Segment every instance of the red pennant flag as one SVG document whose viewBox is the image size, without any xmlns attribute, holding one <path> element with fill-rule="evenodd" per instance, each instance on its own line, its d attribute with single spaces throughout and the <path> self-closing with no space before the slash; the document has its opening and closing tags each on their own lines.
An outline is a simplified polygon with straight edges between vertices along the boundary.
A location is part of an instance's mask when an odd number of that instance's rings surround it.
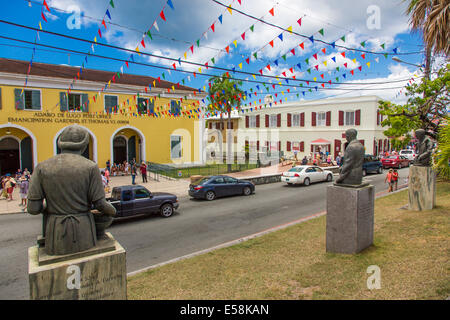
<svg viewBox="0 0 450 320">
<path fill-rule="evenodd" d="M 282 72 L 283 76 L 286 77 L 286 73 L 284 72 Z"/>
<path fill-rule="evenodd" d="M 354 70 L 351 70 L 351 74 L 354 75 Z"/>
<path fill-rule="evenodd" d="M 141 42 L 141 43 L 144 48 L 145 48 L 145 43 L 143 38 Z"/>
<path fill-rule="evenodd" d="M 246 61 L 248 65 L 250 61 L 250 58 L 247 58 Z"/>
<path fill-rule="evenodd" d="M 345 52 L 342 52 L 341 54 L 345 59 Z"/>
<path fill-rule="evenodd" d="M 275 97 L 277 97 L 277 95 L 279 94 L 275 93 Z"/>
<path fill-rule="evenodd" d="M 318 67 L 320 66 L 316 65 L 315 67 L 318 72 Z"/>
<path fill-rule="evenodd" d="M 287 89 L 288 93 L 290 93 L 290 89 Z"/>
<path fill-rule="evenodd" d="M 348 64 L 346 63 L 344 63 L 345 68 L 347 68 Z"/>
<path fill-rule="evenodd" d="M 238 0 L 238 1 L 241 6 L 241 0 Z"/>
<path fill-rule="evenodd" d="M 166 20 L 163 10 L 162 10 L 160 14 L 161 19 L 165 21 L 166 21 Z"/>
<path fill-rule="evenodd" d="M 295 75 L 291 78 L 296 79 L 296 76 Z"/>
<path fill-rule="evenodd" d="M 227 77 L 230 77 L 229 72 L 226 72 Z"/>
<path fill-rule="evenodd" d="M 365 54 L 363 54 L 361 55 L 364 60 L 365 58 Z"/>
<path fill-rule="evenodd" d="M 322 51 L 325 55 L 326 53 L 326 48 L 323 48 Z"/>
<path fill-rule="evenodd" d="M 295 57 L 295 48 L 291 50 L 291 52 Z"/>
<path fill-rule="evenodd" d="M 147 93 L 147 87 L 144 88 L 146 93 Z"/>
<path fill-rule="evenodd" d="M 272 85 L 273 89 L 275 89 L 275 84 Z"/>
<path fill-rule="evenodd" d="M 100 37 L 101 39 L 102 37 L 101 30 L 99 29 L 98 28 L 98 33 Z"/>
<path fill-rule="evenodd" d="M 262 76 L 263 74 L 263 72 L 261 68 L 259 71 L 261 74 Z"/>
<path fill-rule="evenodd" d="M 194 46 L 192 44 L 191 49 L 190 47 L 192 54 L 193 52 L 193 50 Z"/>
<path fill-rule="evenodd" d="M 301 43 L 299 46 L 304 50 L 304 43 Z"/>
<path fill-rule="evenodd" d="M 124 62 L 126 63 L 127 68 L 129 68 L 128 61 Z"/>
<path fill-rule="evenodd" d="M 196 74 L 197 73 L 193 72 L 194 78 L 196 78 Z"/>
<path fill-rule="evenodd" d="M 43 4 L 50 13 L 50 10 L 46 2 L 46 0 L 44 0 L 43 3 Z"/>
<path fill-rule="evenodd" d="M 324 78 L 324 74 L 322 74 L 320 75 L 323 80 Z"/>
<path fill-rule="evenodd" d="M 162 82 L 161 81 L 160 77 L 157 78 L 158 82 Z"/>
<path fill-rule="evenodd" d="M 274 9 L 273 7 L 270 11 L 269 9 L 269 13 L 273 16 L 274 16 Z"/>
<path fill-rule="evenodd" d="M 301 18 L 297 21 L 300 26 L 301 26 L 301 25 L 302 20 L 301 22 L 302 18 Z"/>
<path fill-rule="evenodd" d="M 273 49 L 274 45 L 274 41 L 273 40 L 268 43 L 272 46 Z"/>
<path fill-rule="evenodd" d="M 312 56 L 314 57 L 317 61 L 318 57 L 317 53 Z"/>
<path fill-rule="evenodd" d="M 331 86 L 331 80 L 330 80 L 328 82 Z"/>
<path fill-rule="evenodd" d="M 225 48 L 227 53 L 229 54 L 229 48 L 231 47 L 228 46 Z"/>
<path fill-rule="evenodd" d="M 362 70 L 362 66 L 359 66 L 358 68 L 361 72 Z"/>
<path fill-rule="evenodd" d="M 42 11 L 41 14 L 41 15 L 44 21 L 47 22 L 47 20 L 44 14 L 43 13 Z"/>
<path fill-rule="evenodd" d="M 215 27 L 214 22 L 211 26 L 212 31 L 215 32 Z"/>
<path fill-rule="evenodd" d="M 208 67 L 208 62 L 206 63 L 205 64 L 206 69 L 208 69 L 209 65 Z"/>
<path fill-rule="evenodd" d="M 322 83 L 323 84 L 321 84 L 324 89 L 325 85 Z"/>
<path fill-rule="evenodd" d="M 106 29 L 107 29 L 104 19 L 102 20 L 102 24 L 105 28 Z"/>
<path fill-rule="evenodd" d="M 292 66 L 289 70 L 292 72 L 290 73 L 294 73 L 293 68 Z"/>
<path fill-rule="evenodd" d="M 244 41 L 245 39 L 245 31 L 241 36 Z"/>
<path fill-rule="evenodd" d="M 271 64 L 267 65 L 267 67 L 266 68 L 270 71 L 271 70 L 270 65 Z"/>
<path fill-rule="evenodd" d="M 176 70 L 176 64 L 174 62 L 173 65 L 172 65 L 175 70 Z"/>
<path fill-rule="evenodd" d="M 311 83 L 308 81 L 306 81 L 307 85 L 309 85 Z"/>
</svg>

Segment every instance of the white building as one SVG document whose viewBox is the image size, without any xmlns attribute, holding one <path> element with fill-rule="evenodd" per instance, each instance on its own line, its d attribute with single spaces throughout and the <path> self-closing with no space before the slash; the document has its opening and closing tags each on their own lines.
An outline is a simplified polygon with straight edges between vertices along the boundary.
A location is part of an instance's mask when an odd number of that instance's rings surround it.
<svg viewBox="0 0 450 320">
<path fill-rule="evenodd" d="M 286 157 L 293 157 L 296 150 L 298 159 L 309 156 L 312 152 L 329 151 L 334 160 L 342 150 L 345 142 L 345 131 L 350 128 L 355 128 L 358 132 L 358 138 L 365 147 L 367 154 L 379 154 L 390 149 L 390 140 L 382 132 L 386 129 L 381 126 L 382 117 L 378 109 L 378 103 L 381 99 L 376 96 L 365 96 L 361 97 L 339 98 L 293 102 L 260 109 L 256 111 L 241 114 L 239 122 L 237 153 L 245 149 L 245 145 L 249 145 L 250 149 L 261 151 L 282 151 Z"/>
</svg>

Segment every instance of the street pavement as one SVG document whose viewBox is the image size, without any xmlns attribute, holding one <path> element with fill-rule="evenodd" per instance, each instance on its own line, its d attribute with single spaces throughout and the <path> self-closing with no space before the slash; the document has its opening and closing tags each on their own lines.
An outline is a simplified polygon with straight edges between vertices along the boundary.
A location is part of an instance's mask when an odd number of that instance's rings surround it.
<svg viewBox="0 0 450 320">
<path fill-rule="evenodd" d="M 288 186 L 282 182 L 256 186 L 256 193 L 248 197 L 243 196 L 218 199 L 211 202 L 200 200 L 191 200 L 186 196 L 180 198 L 180 207 L 171 218 L 163 218 L 157 215 L 130 218 L 116 222 L 108 229 L 127 251 L 127 272 L 131 272 L 231 241 L 326 210 L 326 186 L 332 183 L 320 183 L 309 186 Z M 28 247 L 35 245 L 36 238 L 41 232 L 41 217 L 27 214 L 0 215 L 0 299 L 28 299 L 27 258 Z M 384 182 L 385 174 L 380 175 L 370 175 L 366 177 L 376 188 L 377 193 L 387 190 L 387 186 Z M 399 170 L 400 178 L 399 185 L 403 184 L 408 174 L 409 168 Z"/>
</svg>

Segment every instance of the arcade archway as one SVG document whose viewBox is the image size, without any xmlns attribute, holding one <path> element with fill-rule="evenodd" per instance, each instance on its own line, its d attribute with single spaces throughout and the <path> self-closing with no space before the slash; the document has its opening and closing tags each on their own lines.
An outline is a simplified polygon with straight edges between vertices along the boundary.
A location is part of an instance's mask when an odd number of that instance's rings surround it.
<svg viewBox="0 0 450 320">
<path fill-rule="evenodd" d="M 26 132 L 20 128 L 11 126 L 12 127 L 0 127 L 0 171 L 1 175 L 8 173 L 15 173 L 19 169 L 24 170 L 25 168 L 32 172 L 34 164 L 33 138 Z"/>
<path fill-rule="evenodd" d="M 136 128 L 127 126 L 119 129 L 114 132 L 111 138 L 111 155 L 112 163 L 122 163 L 125 161 L 131 162 L 133 159 L 138 163 L 145 160 L 145 138 L 143 134 Z"/>
</svg>

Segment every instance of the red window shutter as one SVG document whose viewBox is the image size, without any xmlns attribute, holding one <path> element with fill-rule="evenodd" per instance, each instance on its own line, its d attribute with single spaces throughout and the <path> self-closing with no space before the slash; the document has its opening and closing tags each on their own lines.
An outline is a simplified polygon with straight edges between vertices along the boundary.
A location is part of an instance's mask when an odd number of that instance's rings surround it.
<svg viewBox="0 0 450 320">
<path fill-rule="evenodd" d="M 281 151 L 281 141 L 278 141 L 278 151 Z"/>
<path fill-rule="evenodd" d="M 269 115 L 266 114 L 265 117 L 265 125 L 268 129 L 269 125 Z"/>
<path fill-rule="evenodd" d="M 277 127 L 281 127 L 281 114 L 277 114 Z"/>
<path fill-rule="evenodd" d="M 305 113 L 303 113 L 305 112 L 301 113 L 300 118 L 300 123 L 301 127 L 304 127 L 305 125 Z"/>
<path fill-rule="evenodd" d="M 249 128 L 249 116 L 246 116 L 245 121 L 245 127 L 248 128 Z"/>
<path fill-rule="evenodd" d="M 209 129 L 212 129 L 212 122 L 209 122 Z"/>
<path fill-rule="evenodd" d="M 260 126 L 260 115 L 256 115 L 256 127 L 259 128 Z"/>
<path fill-rule="evenodd" d="M 365 141 L 363 140 L 359 140 L 360 143 L 364 146 L 365 145 Z"/>
<path fill-rule="evenodd" d="M 380 112 L 381 111 L 377 110 L 377 125 L 380 125 Z"/>
<path fill-rule="evenodd" d="M 259 139 L 257 142 L 257 151 L 259 151 L 260 143 Z"/>
<path fill-rule="evenodd" d="M 291 142 L 289 141 L 287 141 L 287 151 L 291 151 Z"/>
<path fill-rule="evenodd" d="M 292 126 L 292 116 L 289 112 L 287 115 L 287 126 L 290 127 Z"/>
<path fill-rule="evenodd" d="M 343 126 L 344 124 L 344 111 L 339 111 L 339 126 Z"/>
<path fill-rule="evenodd" d="M 361 110 L 356 110 L 355 115 L 355 125 L 360 125 L 361 115 Z"/>
<path fill-rule="evenodd" d="M 316 112 L 312 112 L 312 126 L 316 126 L 316 118 L 317 120 Z"/>
<path fill-rule="evenodd" d="M 266 141 L 266 148 L 269 149 L 269 141 Z"/>
<path fill-rule="evenodd" d="M 313 152 L 313 145 L 311 145 L 311 152 Z"/>
<path fill-rule="evenodd" d="M 300 151 L 303 152 L 304 152 L 304 141 L 301 141 L 300 144 Z"/>
<path fill-rule="evenodd" d="M 331 126 L 331 111 L 330 111 L 326 113 L 326 126 Z"/>
</svg>

